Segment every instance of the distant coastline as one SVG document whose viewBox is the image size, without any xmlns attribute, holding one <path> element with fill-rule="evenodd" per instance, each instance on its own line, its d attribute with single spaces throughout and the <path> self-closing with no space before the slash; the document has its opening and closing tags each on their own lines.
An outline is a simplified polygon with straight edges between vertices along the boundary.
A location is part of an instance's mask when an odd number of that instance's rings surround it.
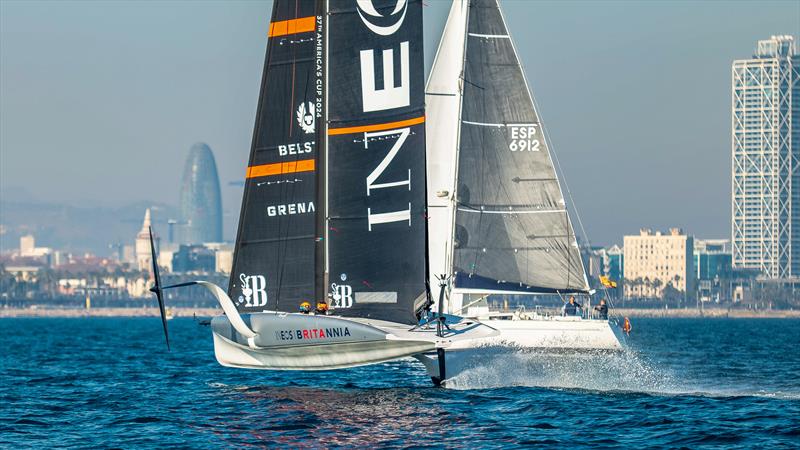
<svg viewBox="0 0 800 450">
<path fill-rule="evenodd" d="M 800 310 L 753 310 L 743 309 L 709 308 L 701 310 L 694 308 L 649 309 L 627 308 L 618 308 L 613 310 L 615 316 L 638 318 L 781 318 L 800 318 Z M 159 308 L 151 307 L 144 308 L 138 307 L 131 308 L 0 308 L 0 318 L 46 317 L 59 318 L 103 317 L 159 317 Z M 173 317 L 212 317 L 222 313 L 221 308 L 209 308 L 175 307 L 168 310 Z"/>
<path fill-rule="evenodd" d="M 613 310 L 617 316 L 648 318 L 755 318 L 800 318 L 800 310 L 763 310 L 741 309 L 715 308 L 707 308 L 700 310 L 696 308 L 645 309 L 629 308 L 618 308 Z"/>
<path fill-rule="evenodd" d="M 158 317 L 160 314 L 158 307 L 148 307 L 144 308 L 140 307 L 123 308 L 118 308 L 0 308 L 0 318 L 27 317 L 55 317 L 69 318 L 92 317 Z M 214 308 L 170 307 L 167 312 L 174 317 L 212 317 L 222 313 L 221 308 Z"/>
</svg>

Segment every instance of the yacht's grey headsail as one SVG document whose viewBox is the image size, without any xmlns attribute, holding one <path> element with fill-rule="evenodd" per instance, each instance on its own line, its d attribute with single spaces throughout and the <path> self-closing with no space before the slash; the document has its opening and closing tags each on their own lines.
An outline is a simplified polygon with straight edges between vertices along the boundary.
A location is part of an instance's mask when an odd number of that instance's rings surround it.
<svg viewBox="0 0 800 450">
<path fill-rule="evenodd" d="M 448 230 L 432 234 L 431 250 L 440 254 L 432 260 L 432 271 L 444 270 L 453 275 L 453 289 L 461 292 L 537 294 L 587 292 L 589 288 L 577 243 L 540 121 L 497 0 L 455 0 L 446 26 L 427 89 L 429 148 L 429 202 L 431 209 L 431 228 Z"/>
<path fill-rule="evenodd" d="M 241 311 L 296 311 L 303 300 L 312 303 L 327 298 L 334 315 L 364 317 L 400 323 L 416 323 L 425 298 L 426 268 L 424 82 L 421 0 L 365 0 L 312 2 L 304 0 L 275 0 L 261 93 L 237 239 L 229 293 Z"/>
</svg>

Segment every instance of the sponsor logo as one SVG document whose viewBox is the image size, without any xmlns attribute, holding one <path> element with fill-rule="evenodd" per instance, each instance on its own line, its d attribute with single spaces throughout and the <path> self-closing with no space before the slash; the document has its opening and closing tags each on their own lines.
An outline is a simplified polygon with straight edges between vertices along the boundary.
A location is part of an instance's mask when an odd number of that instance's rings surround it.
<svg viewBox="0 0 800 450">
<path fill-rule="evenodd" d="M 396 139 L 390 150 L 380 163 L 366 178 L 366 184 L 367 196 L 369 197 L 372 190 L 400 187 L 405 186 L 408 191 L 411 191 L 411 170 L 408 169 L 408 178 L 404 180 L 400 180 L 378 183 L 377 180 L 390 164 L 402 147 L 410 133 L 410 128 L 406 127 L 401 129 L 376 132 L 365 132 L 365 148 L 368 148 L 368 142 L 370 138 L 377 137 L 396 136 Z M 403 210 L 379 213 L 373 214 L 372 208 L 367 207 L 368 226 L 368 230 L 372 231 L 373 225 L 386 223 L 407 221 L 409 226 L 411 226 L 411 204 L 409 201 L 407 210 Z"/>
<path fill-rule="evenodd" d="M 363 23 L 373 32 L 379 35 L 386 36 L 393 34 L 399 29 L 403 22 L 406 15 L 408 0 L 398 0 L 394 8 L 388 17 L 392 19 L 396 18 L 393 23 L 390 21 L 388 25 L 377 25 L 375 21 L 383 22 L 387 18 L 377 11 L 371 0 L 357 0 L 358 10 L 359 15 Z"/>
<path fill-rule="evenodd" d="M 239 277 L 241 284 L 241 291 L 242 295 L 238 299 L 240 304 L 244 303 L 246 307 L 264 307 L 267 303 L 266 278 L 262 275 L 253 275 L 249 276 L 243 273 Z"/>
<path fill-rule="evenodd" d="M 509 150 L 513 152 L 540 151 L 540 142 L 536 135 L 538 124 L 532 124 L 528 125 L 510 125 L 509 128 L 510 137 Z"/>
<path fill-rule="evenodd" d="M 409 40 L 399 42 L 399 71 L 394 66 L 398 62 L 396 48 L 359 50 L 362 94 L 363 112 L 381 111 L 404 107 L 410 105 L 410 79 Z M 370 172 L 366 179 L 367 198 L 374 190 L 398 188 L 411 192 L 411 172 L 409 168 L 407 179 L 384 180 L 380 177 L 387 169 L 403 146 L 411 132 L 409 127 L 391 130 L 364 133 L 364 148 L 368 150 L 370 141 L 385 141 L 393 138 L 394 143 L 387 154 L 375 169 Z M 390 14 L 386 17 L 377 11 L 371 0 L 358 0 L 358 12 L 362 22 L 372 32 L 381 36 L 390 36 L 399 30 L 403 23 L 408 7 L 408 0 L 398 0 Z M 411 226 L 411 202 L 406 209 L 395 211 L 373 213 L 373 206 L 367 207 L 368 230 L 372 231 L 374 225 L 397 222 L 407 222 Z M 377 73 L 376 60 L 382 60 L 382 82 L 378 83 L 376 79 Z M 395 71 L 400 74 L 399 85 L 395 79 Z M 379 59 L 375 55 L 379 49 L 382 53 Z"/>
<path fill-rule="evenodd" d="M 313 202 L 303 202 L 299 203 L 293 203 L 267 206 L 267 213 L 269 217 L 291 215 L 312 213 L 315 212 L 315 207 Z"/>
<path fill-rule="evenodd" d="M 311 153 L 313 150 L 315 142 L 311 140 L 310 142 L 298 143 L 286 144 L 282 144 L 278 145 L 279 156 L 295 155 L 299 155 L 309 153 Z"/>
<path fill-rule="evenodd" d="M 314 112 L 315 110 L 313 102 L 301 102 L 297 110 L 296 116 L 298 123 L 303 130 L 306 134 L 315 133 L 315 119 Z"/>
<path fill-rule="evenodd" d="M 353 291 L 352 286 L 343 284 L 331 283 L 330 294 L 332 300 L 331 305 L 332 308 L 351 308 L 353 305 Z"/>
<path fill-rule="evenodd" d="M 318 339 L 332 339 L 346 337 L 350 337 L 351 333 L 348 327 L 335 327 L 331 328 L 320 328 L 304 329 L 282 330 L 276 330 L 275 333 L 276 340 L 287 341 Z"/>
</svg>

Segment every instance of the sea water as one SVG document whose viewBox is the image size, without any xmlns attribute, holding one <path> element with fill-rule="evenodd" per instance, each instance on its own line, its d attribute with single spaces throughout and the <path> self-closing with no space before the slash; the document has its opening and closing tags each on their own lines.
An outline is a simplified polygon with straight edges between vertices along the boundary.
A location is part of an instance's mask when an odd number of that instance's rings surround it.
<svg viewBox="0 0 800 450">
<path fill-rule="evenodd" d="M 447 389 L 433 388 L 421 364 L 409 359 L 362 368 L 323 372 L 285 372 L 232 369 L 219 366 L 214 359 L 210 329 L 188 318 L 169 321 L 172 352 L 166 351 L 159 318 L 80 318 L 72 319 L 0 319 L 0 448 L 102 447 L 155 448 L 178 446 L 197 448 L 276 447 L 525 447 L 537 445 L 549 448 L 600 447 L 643 447 L 800 448 L 800 321 L 785 319 L 635 319 L 628 351 L 620 354 L 556 355 L 491 348 L 468 369 L 451 380 Z"/>
</svg>

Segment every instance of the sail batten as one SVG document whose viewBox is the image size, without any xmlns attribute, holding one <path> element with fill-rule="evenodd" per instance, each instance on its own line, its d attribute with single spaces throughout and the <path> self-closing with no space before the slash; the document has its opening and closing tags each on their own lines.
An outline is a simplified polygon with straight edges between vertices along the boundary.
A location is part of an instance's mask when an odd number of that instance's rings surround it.
<svg viewBox="0 0 800 450">
<path fill-rule="evenodd" d="M 447 100 L 436 96 L 428 97 L 429 119 L 438 123 L 455 121 L 459 128 L 456 141 L 446 150 L 456 157 L 449 173 L 454 181 L 446 191 L 452 222 L 448 225 L 446 217 L 433 217 L 437 226 L 447 226 L 452 232 L 448 270 L 454 275 L 454 289 L 461 289 L 529 293 L 584 292 L 588 289 L 578 247 L 542 126 L 511 38 L 496 0 L 456 0 L 445 30 L 445 36 L 455 31 L 461 32 L 464 51 L 463 63 L 456 69 L 435 64 L 430 80 L 441 79 L 441 74 L 459 72 L 460 108 L 454 111 L 438 104 Z M 428 168 L 432 185 L 441 184 L 445 170 Z M 459 27 L 455 18 L 465 20 L 466 26 Z M 446 92 L 442 89 L 429 86 L 429 91 Z M 448 43 L 444 36 L 440 48 Z"/>
</svg>

